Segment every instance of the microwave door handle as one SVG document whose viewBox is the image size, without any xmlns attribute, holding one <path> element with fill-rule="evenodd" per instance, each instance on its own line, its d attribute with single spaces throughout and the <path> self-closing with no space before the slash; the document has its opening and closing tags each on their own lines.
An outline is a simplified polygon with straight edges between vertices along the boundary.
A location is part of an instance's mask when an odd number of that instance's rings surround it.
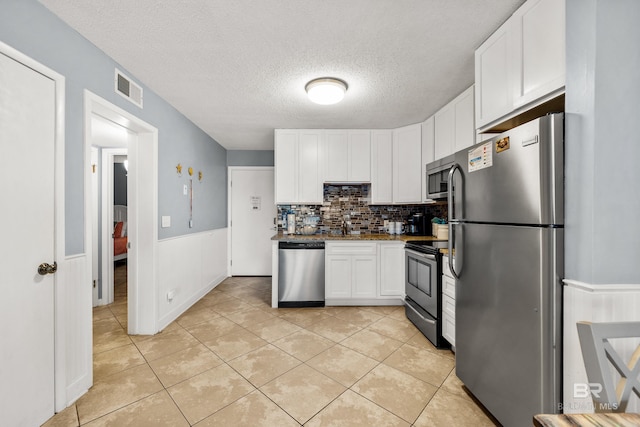
<svg viewBox="0 0 640 427">
<path fill-rule="evenodd" d="M 448 262 L 450 270 L 456 279 L 459 279 L 459 273 L 455 271 L 455 268 L 453 264 L 453 258 L 455 250 L 455 226 L 458 220 L 454 216 L 454 208 L 455 210 L 453 191 L 453 178 L 456 170 L 461 170 L 460 165 L 456 163 L 451 168 L 448 175 L 448 181 L 447 199 L 449 208 L 448 217 L 449 226 L 448 247 L 449 253 Z M 463 194 L 464 177 L 461 172 L 461 183 L 459 190 L 459 194 Z M 460 211 L 463 212 L 462 206 L 460 206 Z M 460 251 L 458 255 L 462 255 Z"/>
</svg>

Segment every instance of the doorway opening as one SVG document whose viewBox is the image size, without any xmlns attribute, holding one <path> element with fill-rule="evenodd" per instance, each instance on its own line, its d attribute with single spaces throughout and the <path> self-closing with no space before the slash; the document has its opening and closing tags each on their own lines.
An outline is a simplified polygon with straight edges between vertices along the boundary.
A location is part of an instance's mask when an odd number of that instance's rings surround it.
<svg viewBox="0 0 640 427">
<path fill-rule="evenodd" d="M 121 289 L 127 285 L 126 271 L 127 253 L 128 204 L 127 197 L 127 171 L 124 163 L 127 159 L 128 143 L 138 136 L 119 125 L 94 114 L 91 118 L 92 168 L 92 226 L 93 243 L 92 264 L 93 294 L 93 306 L 124 302 L 121 297 L 127 294 Z M 115 302 L 115 283 L 119 285 L 118 294 L 120 298 Z M 116 283 L 116 269 L 118 279 Z"/>
<path fill-rule="evenodd" d="M 157 157 L 158 132 L 156 128 L 88 91 L 85 91 L 85 138 L 87 175 L 94 171 L 91 160 L 92 146 L 101 147 L 100 160 L 96 164 L 102 165 L 101 181 L 101 209 L 96 209 L 95 185 L 85 185 L 86 192 L 85 201 L 86 217 L 93 219 L 88 222 L 86 233 L 92 237 L 92 260 L 103 268 L 93 273 L 102 283 L 94 288 L 94 305 L 97 298 L 99 304 L 107 304 L 114 301 L 113 277 L 114 249 L 115 225 L 122 219 L 123 211 L 114 209 L 114 163 L 124 163 L 124 155 L 127 162 L 126 231 L 126 283 L 127 309 L 126 320 L 128 333 L 150 335 L 157 333 L 157 287 L 156 283 L 157 249 Z M 115 146 L 100 139 L 98 129 L 102 126 L 119 136 L 110 139 L 117 141 Z M 99 211 L 100 221 L 95 219 L 92 210 Z M 93 182 L 90 176 L 86 176 L 85 183 Z M 100 222 L 100 230 L 96 231 L 96 222 Z M 96 247 L 94 234 L 99 241 Z M 122 235 L 122 227 L 117 234 Z"/>
</svg>

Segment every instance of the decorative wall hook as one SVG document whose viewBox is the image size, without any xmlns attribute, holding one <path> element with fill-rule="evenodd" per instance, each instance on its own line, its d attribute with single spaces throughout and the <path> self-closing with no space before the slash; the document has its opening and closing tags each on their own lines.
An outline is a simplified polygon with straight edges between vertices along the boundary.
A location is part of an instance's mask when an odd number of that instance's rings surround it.
<svg viewBox="0 0 640 427">
<path fill-rule="evenodd" d="M 176 169 L 178 176 L 182 176 L 182 166 L 179 162 L 176 167 Z"/>
<path fill-rule="evenodd" d="M 189 166 L 188 171 L 189 176 L 193 176 L 193 169 L 194 168 L 190 167 Z"/>
<path fill-rule="evenodd" d="M 203 173 L 204 172 L 200 171 L 198 173 L 198 178 L 200 182 L 202 181 L 203 177 Z"/>
</svg>

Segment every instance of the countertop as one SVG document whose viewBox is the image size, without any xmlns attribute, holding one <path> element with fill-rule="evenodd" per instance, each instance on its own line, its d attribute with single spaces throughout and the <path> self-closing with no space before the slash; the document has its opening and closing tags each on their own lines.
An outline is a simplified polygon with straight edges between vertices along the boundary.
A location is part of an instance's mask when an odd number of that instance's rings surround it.
<svg viewBox="0 0 640 427">
<path fill-rule="evenodd" d="M 270 239 L 277 241 L 302 241 L 306 240 L 313 241 L 367 241 L 396 241 L 405 242 L 409 241 L 442 240 L 432 236 L 417 236 L 402 234 L 398 235 L 382 234 L 371 234 L 349 235 L 320 234 L 306 235 L 298 234 L 294 235 L 278 233 Z"/>
<path fill-rule="evenodd" d="M 591 426 L 595 427 L 600 426 L 608 426 L 631 427 L 640 425 L 640 414 L 634 413 L 599 413 L 595 414 L 562 414 L 554 415 L 542 414 L 534 416 L 533 423 L 535 427 L 564 427 L 581 426 L 586 427 Z"/>
</svg>

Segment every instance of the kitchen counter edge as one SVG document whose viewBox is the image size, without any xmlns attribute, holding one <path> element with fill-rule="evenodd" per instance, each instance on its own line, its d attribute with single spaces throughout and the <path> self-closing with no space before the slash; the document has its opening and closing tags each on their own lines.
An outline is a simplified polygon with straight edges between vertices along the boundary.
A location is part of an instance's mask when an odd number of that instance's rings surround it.
<svg viewBox="0 0 640 427">
<path fill-rule="evenodd" d="M 432 236 L 395 235 L 383 234 L 341 235 L 321 234 L 307 235 L 294 235 L 278 233 L 270 239 L 274 241 L 356 241 L 389 241 L 408 242 L 408 241 L 443 240 Z"/>
</svg>

